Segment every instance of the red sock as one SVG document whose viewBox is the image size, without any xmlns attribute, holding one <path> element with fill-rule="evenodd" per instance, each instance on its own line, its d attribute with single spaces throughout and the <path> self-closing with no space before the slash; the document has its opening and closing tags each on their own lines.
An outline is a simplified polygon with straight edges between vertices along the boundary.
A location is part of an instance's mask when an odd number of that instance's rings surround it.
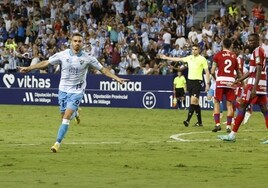
<svg viewBox="0 0 268 188">
<path fill-rule="evenodd" d="M 220 114 L 218 113 L 216 114 L 214 114 L 214 118 L 216 126 L 218 124 L 220 124 Z"/>
<path fill-rule="evenodd" d="M 263 113 L 265 120 L 267 130 L 268 128 L 268 111 L 264 112 L 266 113 Z"/>
<path fill-rule="evenodd" d="M 226 124 L 231 126 L 232 122 L 232 120 L 233 116 L 227 116 L 227 123 Z"/>
<path fill-rule="evenodd" d="M 233 112 L 235 113 L 237 106 L 235 105 L 239 103 L 236 102 L 234 103 L 233 104 Z"/>
<path fill-rule="evenodd" d="M 235 119 L 235 123 L 233 127 L 233 131 L 236 132 L 237 132 L 243 120 L 245 115 L 245 111 L 243 111 L 239 110 L 237 115 Z"/>
</svg>

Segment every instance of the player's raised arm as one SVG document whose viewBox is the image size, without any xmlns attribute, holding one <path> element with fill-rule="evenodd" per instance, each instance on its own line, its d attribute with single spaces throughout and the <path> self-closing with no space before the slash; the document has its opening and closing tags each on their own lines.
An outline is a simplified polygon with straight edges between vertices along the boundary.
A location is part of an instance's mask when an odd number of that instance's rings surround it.
<svg viewBox="0 0 268 188">
<path fill-rule="evenodd" d="M 24 73 L 26 73 L 36 69 L 43 69 L 47 67 L 48 67 L 49 63 L 49 62 L 50 61 L 46 60 L 44 61 L 43 61 L 34 65 L 33 65 L 26 67 L 18 67 L 19 71 L 19 72 Z"/>
<path fill-rule="evenodd" d="M 121 78 L 110 72 L 107 68 L 104 67 L 100 69 L 100 72 L 106 76 L 111 78 L 115 80 L 121 84 L 129 80 L 130 79 L 127 79 Z"/>
<path fill-rule="evenodd" d="M 173 61 L 179 61 L 184 62 L 183 58 L 177 57 L 169 57 L 165 55 L 161 54 L 160 57 L 161 59 Z"/>
</svg>

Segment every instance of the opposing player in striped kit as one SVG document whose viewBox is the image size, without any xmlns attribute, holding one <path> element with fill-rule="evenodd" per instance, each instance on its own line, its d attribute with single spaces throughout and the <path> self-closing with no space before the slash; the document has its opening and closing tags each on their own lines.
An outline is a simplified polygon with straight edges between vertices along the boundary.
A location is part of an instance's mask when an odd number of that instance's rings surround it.
<svg viewBox="0 0 268 188">
<path fill-rule="evenodd" d="M 235 123 L 230 134 L 226 135 L 221 135 L 217 136 L 222 140 L 227 141 L 235 141 L 236 135 L 241 124 L 244 118 L 247 106 L 251 104 L 255 104 L 259 105 L 261 111 L 265 119 L 265 123 L 268 130 L 268 121 L 267 98 L 267 86 L 266 59 L 266 55 L 264 49 L 260 47 L 260 38 L 257 33 L 249 34 L 248 42 L 249 48 L 252 53 L 250 60 L 250 65 L 249 72 L 241 77 L 235 82 L 240 82 L 247 78 L 247 85 L 243 93 L 237 116 L 235 120 Z M 268 140 L 261 142 L 264 144 L 268 144 Z"/>
</svg>

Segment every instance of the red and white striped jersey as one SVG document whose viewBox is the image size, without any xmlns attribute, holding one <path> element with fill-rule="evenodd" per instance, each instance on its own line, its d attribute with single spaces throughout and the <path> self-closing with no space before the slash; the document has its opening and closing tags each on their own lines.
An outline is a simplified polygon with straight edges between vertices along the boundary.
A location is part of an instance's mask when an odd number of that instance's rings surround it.
<svg viewBox="0 0 268 188">
<path fill-rule="evenodd" d="M 240 76 L 242 76 L 248 72 L 248 71 L 244 66 L 244 59 L 240 54 L 237 58 L 237 62 L 238 62 L 239 69 L 242 75 Z M 237 88 L 242 87 L 242 83 L 237 83 L 236 86 Z"/>
<path fill-rule="evenodd" d="M 266 55 L 264 49 L 260 47 L 257 47 L 253 52 L 250 58 L 249 66 L 250 64 L 249 71 L 249 75 L 247 84 L 252 86 L 255 84 L 257 73 L 257 66 L 261 66 L 261 73 L 260 78 L 256 91 L 257 94 L 266 94 L 267 88 L 267 82 L 266 63 Z"/>
<path fill-rule="evenodd" d="M 238 63 L 239 69 L 243 76 L 244 61 L 243 57 L 240 55 L 237 57 L 237 61 Z"/>
</svg>

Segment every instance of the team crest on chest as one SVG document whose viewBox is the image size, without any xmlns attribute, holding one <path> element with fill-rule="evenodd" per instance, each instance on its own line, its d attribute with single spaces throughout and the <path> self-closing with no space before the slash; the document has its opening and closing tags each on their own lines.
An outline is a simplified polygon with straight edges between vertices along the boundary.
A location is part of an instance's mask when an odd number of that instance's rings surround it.
<svg viewBox="0 0 268 188">
<path fill-rule="evenodd" d="M 260 57 L 256 57 L 256 63 L 259 63 L 260 61 Z"/>
<path fill-rule="evenodd" d="M 80 65 L 82 65 L 85 61 L 84 60 L 80 60 Z"/>
</svg>

